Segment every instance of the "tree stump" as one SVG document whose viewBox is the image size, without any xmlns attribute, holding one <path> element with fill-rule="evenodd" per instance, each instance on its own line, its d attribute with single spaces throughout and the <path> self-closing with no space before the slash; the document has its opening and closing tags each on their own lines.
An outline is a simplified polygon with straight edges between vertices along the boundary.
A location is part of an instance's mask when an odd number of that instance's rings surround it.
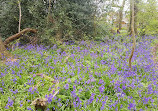
<svg viewBox="0 0 158 111">
<path fill-rule="evenodd" d="M 2 40 L 1 35 L 0 37 L 0 59 L 3 59 L 7 57 L 7 58 L 11 57 L 11 53 L 10 55 L 9 51 L 6 50 L 8 49 L 6 49 Z"/>
</svg>

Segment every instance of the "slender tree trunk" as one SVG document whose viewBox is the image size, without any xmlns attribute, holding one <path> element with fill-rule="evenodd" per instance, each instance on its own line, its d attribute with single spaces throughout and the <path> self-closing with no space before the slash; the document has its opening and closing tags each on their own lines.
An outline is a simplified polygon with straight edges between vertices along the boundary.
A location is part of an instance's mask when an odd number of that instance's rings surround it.
<svg viewBox="0 0 158 111">
<path fill-rule="evenodd" d="M 131 71 L 132 69 L 131 61 L 135 50 L 136 44 L 135 34 L 134 25 L 134 18 L 135 20 L 134 15 L 134 2 L 135 1 L 131 0 L 132 10 L 132 19 L 131 26 L 131 30 L 133 41 L 132 51 L 129 58 L 129 67 Z"/>
<path fill-rule="evenodd" d="M 137 17 L 138 9 L 137 5 L 139 2 L 139 0 L 133 0 L 134 4 L 134 29 L 136 36 L 138 34 L 137 29 Z M 132 34 L 132 30 L 131 26 L 132 22 L 132 3 L 131 2 L 133 1 L 130 0 L 130 11 L 131 9 L 130 14 L 130 21 L 129 30 L 128 31 L 130 36 Z"/>
<path fill-rule="evenodd" d="M 135 0 L 134 5 L 134 18 L 135 16 L 134 22 L 134 26 L 135 34 L 137 35 L 138 34 L 137 27 L 137 18 L 138 8 L 137 4 L 139 4 L 139 0 Z"/>
<path fill-rule="evenodd" d="M 51 12 L 51 0 L 49 0 L 48 13 L 47 19 L 47 23 L 49 23 L 50 16 Z"/>
<path fill-rule="evenodd" d="M 21 5 L 20 0 L 18 0 L 19 13 L 19 19 L 18 32 L 19 33 L 21 29 L 21 15 L 22 17 L 21 12 Z M 19 44 L 19 40 L 17 40 L 16 42 L 17 48 Z M 13 44 L 12 49 L 13 50 L 15 49 L 13 48 L 14 46 Z"/>
<path fill-rule="evenodd" d="M 128 28 L 129 35 L 131 35 L 131 31 L 132 21 L 132 2 L 131 4 L 132 0 L 130 0 L 130 19 L 129 30 Z"/>
<path fill-rule="evenodd" d="M 121 24 L 123 17 L 123 11 L 125 3 L 126 0 L 123 0 L 122 5 L 120 8 L 119 13 L 119 30 L 123 29 L 122 28 L 122 22 Z"/>
<path fill-rule="evenodd" d="M 21 12 L 21 5 L 20 1 L 18 1 L 19 11 L 19 23 L 18 32 L 20 32 L 21 28 L 21 15 L 22 17 Z"/>
</svg>

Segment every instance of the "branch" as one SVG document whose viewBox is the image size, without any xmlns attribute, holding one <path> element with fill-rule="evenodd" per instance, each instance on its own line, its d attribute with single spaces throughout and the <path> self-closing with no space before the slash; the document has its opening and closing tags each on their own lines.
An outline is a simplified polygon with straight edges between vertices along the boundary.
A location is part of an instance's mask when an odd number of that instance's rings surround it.
<svg viewBox="0 0 158 111">
<path fill-rule="evenodd" d="M 24 29 L 18 33 L 13 35 L 9 37 L 4 41 L 4 45 L 7 46 L 7 44 L 8 44 L 13 41 L 20 38 L 22 35 L 28 32 L 37 33 L 37 30 L 35 29 L 27 28 L 25 29 Z"/>
</svg>

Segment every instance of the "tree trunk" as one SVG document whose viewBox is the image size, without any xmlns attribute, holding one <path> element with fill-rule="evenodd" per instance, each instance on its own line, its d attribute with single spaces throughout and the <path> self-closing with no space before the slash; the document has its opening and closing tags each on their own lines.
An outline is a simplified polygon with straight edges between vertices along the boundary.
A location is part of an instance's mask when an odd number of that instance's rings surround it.
<svg viewBox="0 0 158 111">
<path fill-rule="evenodd" d="M 27 28 L 25 29 L 20 32 L 9 37 L 4 41 L 4 45 L 6 48 L 7 44 L 8 44 L 13 41 L 20 38 L 22 35 L 28 32 L 37 33 L 37 30 L 35 29 Z"/>
<path fill-rule="evenodd" d="M 51 0 L 47 1 L 49 2 L 48 11 L 47 19 L 47 23 L 48 25 L 51 20 L 52 22 L 51 11 Z"/>
<path fill-rule="evenodd" d="M 136 36 L 138 34 L 137 29 L 137 18 L 138 8 L 137 4 L 139 3 L 139 0 L 133 0 L 134 4 L 134 29 Z M 130 11 L 131 9 L 130 14 L 130 21 L 129 30 L 128 31 L 130 36 L 132 34 L 132 30 L 131 26 L 132 22 L 132 4 L 131 6 L 132 2 L 131 4 L 132 1 L 130 0 Z"/>
<path fill-rule="evenodd" d="M 138 34 L 137 27 L 137 19 L 138 7 L 137 5 L 139 4 L 139 0 L 135 0 L 134 5 L 134 18 L 135 16 L 134 21 L 134 26 L 135 34 L 137 35 Z"/>
<path fill-rule="evenodd" d="M 18 1 L 19 11 L 19 23 L 18 32 L 20 32 L 21 28 L 21 6 L 20 1 Z"/>
<path fill-rule="evenodd" d="M 128 30 L 130 36 L 131 34 L 131 30 L 132 18 L 132 3 L 131 2 L 133 1 L 130 0 L 130 20 L 129 29 Z"/>
<path fill-rule="evenodd" d="M 132 51 L 129 58 L 129 66 L 130 70 L 132 70 L 131 59 L 132 61 L 133 54 L 135 50 L 136 44 L 135 34 L 134 25 L 134 18 L 135 20 L 134 13 L 134 2 L 135 1 L 131 0 L 132 10 L 132 19 L 131 26 L 131 30 L 133 41 Z"/>
<path fill-rule="evenodd" d="M 11 57 L 11 55 L 7 50 L 5 47 L 1 37 L 0 35 L 0 59 L 3 59 L 7 57 L 7 58 Z"/>
<path fill-rule="evenodd" d="M 122 6 L 120 7 L 119 14 L 119 30 L 123 29 L 122 28 L 122 23 L 123 15 L 123 11 L 125 3 L 126 0 L 123 0 Z"/>
<path fill-rule="evenodd" d="M 19 20 L 18 33 L 20 32 L 21 28 L 21 5 L 20 0 L 18 0 L 19 13 Z M 18 48 L 19 40 L 16 41 L 17 46 Z M 14 46 L 14 44 L 12 47 L 12 51 Z"/>
</svg>

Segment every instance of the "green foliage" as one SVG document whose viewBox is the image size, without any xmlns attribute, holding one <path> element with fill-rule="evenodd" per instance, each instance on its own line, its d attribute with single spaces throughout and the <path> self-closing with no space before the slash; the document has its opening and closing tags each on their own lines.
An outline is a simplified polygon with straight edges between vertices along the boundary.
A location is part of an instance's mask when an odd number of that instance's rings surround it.
<svg viewBox="0 0 158 111">
<path fill-rule="evenodd" d="M 158 28 L 157 29 L 158 25 L 157 26 L 158 22 L 158 11 L 157 6 L 158 8 L 157 1 L 155 0 L 150 0 L 145 3 L 142 1 L 140 2 L 138 6 L 139 8 L 138 14 L 137 17 L 138 20 L 137 21 L 139 25 L 138 25 L 140 29 L 139 32 L 140 35 L 153 35 L 158 34 L 157 30 Z"/>
<path fill-rule="evenodd" d="M 82 0 L 78 1 L 70 0 L 62 1 L 64 0 L 60 0 L 56 2 L 58 3 L 52 3 L 52 8 L 51 15 L 53 19 L 54 22 L 52 23 L 53 25 L 53 27 L 51 26 L 48 27 L 52 30 L 50 30 L 52 34 L 50 38 L 51 38 L 54 36 L 58 39 L 75 40 L 83 39 L 84 35 L 85 35 L 88 37 L 93 35 L 94 26 L 93 20 L 94 22 L 93 16 L 96 12 L 93 11 L 95 10 L 94 3 L 90 0 Z"/>
<path fill-rule="evenodd" d="M 46 7 L 44 7 L 44 2 L 41 0 L 40 2 L 38 1 L 34 1 L 34 2 L 26 0 L 26 1 L 23 0 L 20 2 L 21 4 L 22 17 L 21 24 L 21 29 L 28 28 L 34 28 L 39 30 L 40 33 L 41 31 L 41 29 L 44 28 L 45 24 L 43 24 L 47 21 L 45 19 L 46 13 Z M 1 33 L 3 38 L 6 38 L 18 32 L 19 16 L 19 11 L 18 2 L 15 0 L 0 0 L 2 1 L 0 13 L 0 22 L 1 24 L 0 29 L 0 33 Z"/>
<path fill-rule="evenodd" d="M 0 28 L 0 32 L 3 38 L 5 38 L 11 35 L 12 35 L 18 31 L 18 9 L 16 5 L 19 5 L 13 0 L 8 0 L 10 1 L 2 0 L 1 0 L 0 9 L 0 24 L 1 22 Z"/>
<path fill-rule="evenodd" d="M 106 19 L 105 18 L 100 20 L 95 20 L 95 26 L 94 35 L 95 35 L 94 39 L 100 41 L 104 41 L 104 40 L 109 38 L 104 36 L 111 35 L 110 31 L 111 27 L 109 23 L 105 22 Z"/>
<path fill-rule="evenodd" d="M 146 27 L 146 33 L 149 35 L 153 35 L 158 34 L 158 20 L 156 19 L 152 20 L 150 20 L 148 25 Z"/>
<path fill-rule="evenodd" d="M 81 39 L 85 36 L 88 37 L 92 37 L 94 33 L 94 15 L 97 14 L 96 9 L 96 5 L 94 1 L 88 0 L 82 0 L 78 1 L 70 0 L 58 0 L 55 2 L 52 0 L 51 1 L 50 13 L 49 11 L 49 2 L 45 0 L 31 1 L 25 0 L 27 1 L 21 0 L 20 3 L 21 3 L 22 11 L 22 16 L 21 29 L 28 28 L 28 27 L 38 29 L 38 32 L 39 36 L 42 40 L 43 41 L 47 40 L 48 41 L 53 38 L 55 38 L 58 40 L 66 39 L 67 40 L 77 40 Z M 18 5 L 17 1 L 11 0 L 1 0 L 2 5 L 1 3 L 0 14 L 1 12 L 0 19 L 0 24 L 1 22 L 0 30 L 0 34 L 1 32 L 3 38 L 5 38 L 18 32 L 18 28 L 19 12 Z"/>
</svg>

